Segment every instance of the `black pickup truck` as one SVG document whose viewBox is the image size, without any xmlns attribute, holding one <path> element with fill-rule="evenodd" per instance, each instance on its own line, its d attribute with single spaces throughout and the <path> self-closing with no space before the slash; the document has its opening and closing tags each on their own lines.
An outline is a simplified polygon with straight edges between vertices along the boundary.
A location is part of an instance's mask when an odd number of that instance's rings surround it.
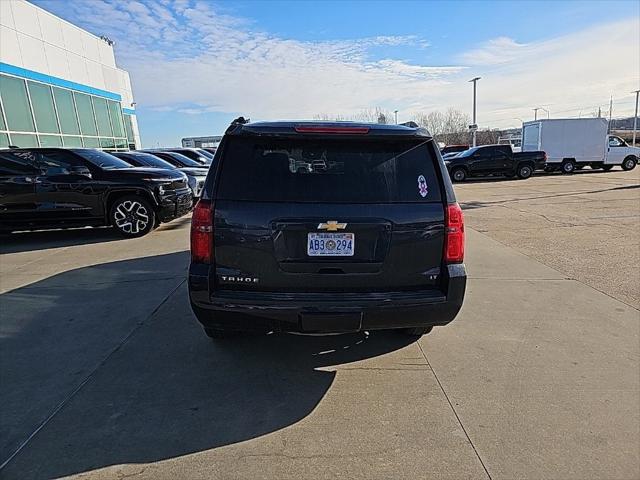
<svg viewBox="0 0 640 480">
<path fill-rule="evenodd" d="M 504 176 L 510 178 L 516 176 L 521 179 L 529 178 L 535 171 L 544 169 L 546 162 L 546 153 L 541 151 L 525 152 L 513 152 L 510 145 L 499 145 L 495 144 L 475 147 L 465 151 L 454 157 L 446 159 L 445 163 L 452 179 L 457 182 L 463 181 L 469 177 L 476 176 Z"/>
</svg>

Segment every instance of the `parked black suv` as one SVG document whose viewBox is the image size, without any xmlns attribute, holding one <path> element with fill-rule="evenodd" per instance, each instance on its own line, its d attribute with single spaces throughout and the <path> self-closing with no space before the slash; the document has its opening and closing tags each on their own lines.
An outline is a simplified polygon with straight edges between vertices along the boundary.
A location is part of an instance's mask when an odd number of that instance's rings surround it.
<svg viewBox="0 0 640 480">
<path fill-rule="evenodd" d="M 444 160 L 453 181 L 460 182 L 471 176 L 504 176 L 508 178 L 517 177 L 521 179 L 526 179 L 532 176 L 535 170 L 541 170 L 545 168 L 547 158 L 546 153 L 541 151 L 523 152 L 513 152 L 511 145 L 498 144 L 480 146 L 469 149 Z"/>
<path fill-rule="evenodd" d="M 208 172 L 208 168 L 177 167 L 153 154 L 136 151 L 129 151 L 125 152 L 114 152 L 113 155 L 123 160 L 133 166 L 140 167 L 158 168 L 168 170 L 176 170 L 180 171 L 186 175 L 189 187 L 192 191 L 193 197 L 198 198 L 204 185 L 205 178 Z"/>
<path fill-rule="evenodd" d="M 164 149 L 164 151 L 178 153 L 202 164 L 203 165 L 208 166 L 213 163 L 214 156 L 208 152 L 200 149 L 192 148 L 188 148 L 176 148 Z"/>
<path fill-rule="evenodd" d="M 396 125 L 302 122 L 244 123 L 230 125 L 217 151 L 217 164 L 211 169 L 192 219 L 189 291 L 193 311 L 209 336 L 214 338 L 237 331 L 292 331 L 317 333 L 399 328 L 413 335 L 427 334 L 433 326 L 451 323 L 461 307 L 466 285 L 463 217 L 435 142 L 426 130 Z"/>
<path fill-rule="evenodd" d="M 97 150 L 87 149 L 37 148 L 0 149 L 0 231 L 9 231 L 84 226 L 112 225 L 124 236 L 135 237 L 144 235 L 160 222 L 167 222 L 188 212 L 192 205 L 192 195 L 185 175 L 177 171 L 169 171 L 150 168 L 135 168 L 110 154 Z"/>
</svg>

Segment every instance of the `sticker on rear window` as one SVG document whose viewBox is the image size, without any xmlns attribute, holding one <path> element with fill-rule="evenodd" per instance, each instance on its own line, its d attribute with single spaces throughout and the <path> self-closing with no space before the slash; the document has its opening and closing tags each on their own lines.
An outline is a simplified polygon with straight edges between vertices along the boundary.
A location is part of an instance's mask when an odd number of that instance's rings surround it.
<svg viewBox="0 0 640 480">
<path fill-rule="evenodd" d="M 423 175 L 419 175 L 417 180 L 418 182 L 418 190 L 421 197 L 426 197 L 428 193 L 428 188 L 426 180 L 424 176 Z"/>
</svg>

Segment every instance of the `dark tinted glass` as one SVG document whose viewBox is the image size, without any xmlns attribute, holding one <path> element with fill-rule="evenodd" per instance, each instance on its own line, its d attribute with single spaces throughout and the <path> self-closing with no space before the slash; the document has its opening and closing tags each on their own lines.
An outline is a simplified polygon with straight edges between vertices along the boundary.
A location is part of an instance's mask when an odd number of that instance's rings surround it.
<svg viewBox="0 0 640 480">
<path fill-rule="evenodd" d="M 473 147 L 475 148 L 471 148 L 459 154 L 456 158 L 460 158 L 469 157 L 473 155 L 478 151 L 479 147 Z"/>
<path fill-rule="evenodd" d="M 130 168 L 131 165 L 120 159 L 114 156 L 99 150 L 87 149 L 73 149 L 72 151 L 91 163 L 101 168 L 108 169 Z"/>
<path fill-rule="evenodd" d="M 73 166 L 81 166 L 82 164 L 81 160 L 71 153 L 62 149 L 60 150 L 40 152 L 38 155 L 38 164 L 41 170 L 45 171 L 47 175 L 53 175 L 68 174 Z"/>
<path fill-rule="evenodd" d="M 171 152 L 159 152 L 153 151 L 149 153 L 160 158 L 165 161 L 177 167 L 192 167 L 203 168 L 202 164 L 191 159 L 179 153 Z"/>
<path fill-rule="evenodd" d="M 185 150 L 172 150 L 177 153 L 181 153 L 180 154 L 198 162 L 201 167 L 203 165 L 202 164 L 208 160 L 208 158 L 204 156 L 199 154 L 198 152 L 191 150 L 183 149 Z"/>
<path fill-rule="evenodd" d="M 39 172 L 35 165 L 35 155 L 29 152 L 17 152 L 13 153 L 9 152 L 0 152 L 0 175 L 38 174 Z"/>
<path fill-rule="evenodd" d="M 117 156 L 130 163 L 140 166 L 147 166 L 155 168 L 170 169 L 168 170 L 175 169 L 175 167 L 169 163 L 153 155 L 144 153 L 139 153 L 131 153 L 117 154 Z"/>
<path fill-rule="evenodd" d="M 376 203 L 415 202 L 441 201 L 439 183 L 435 170 L 434 161 L 428 143 L 420 140 L 379 141 L 363 140 L 267 139 L 243 138 L 231 138 L 227 145 L 222 162 L 218 199 L 283 202 Z"/>
</svg>

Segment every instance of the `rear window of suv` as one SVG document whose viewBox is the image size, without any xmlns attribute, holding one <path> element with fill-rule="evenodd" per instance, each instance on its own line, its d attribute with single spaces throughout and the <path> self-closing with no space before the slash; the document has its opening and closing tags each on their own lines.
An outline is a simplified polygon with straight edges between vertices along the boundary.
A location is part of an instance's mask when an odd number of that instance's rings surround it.
<svg viewBox="0 0 640 480">
<path fill-rule="evenodd" d="M 376 203 L 441 202 L 440 187 L 430 146 L 422 139 L 385 141 L 377 140 L 327 139 L 230 137 L 224 148 L 217 194 L 217 199 L 274 202 Z"/>
</svg>

